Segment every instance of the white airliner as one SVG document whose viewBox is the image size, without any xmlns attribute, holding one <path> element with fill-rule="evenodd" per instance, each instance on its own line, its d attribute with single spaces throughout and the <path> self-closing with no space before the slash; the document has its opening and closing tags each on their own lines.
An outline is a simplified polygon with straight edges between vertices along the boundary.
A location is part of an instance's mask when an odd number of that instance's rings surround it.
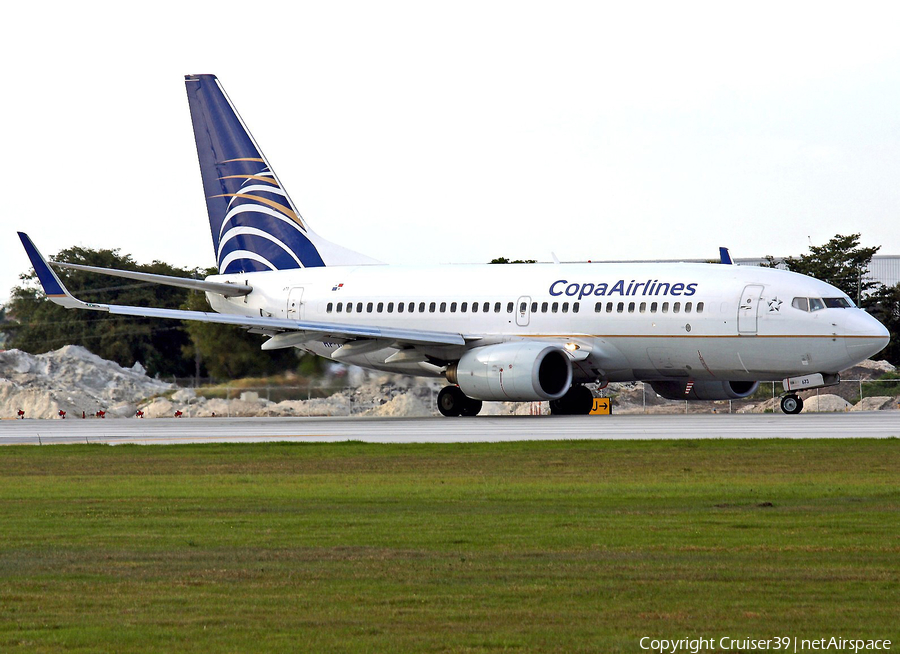
<svg viewBox="0 0 900 654">
<path fill-rule="evenodd" d="M 24 233 L 21 239 L 48 297 L 61 306 L 112 313 L 232 324 L 269 337 L 261 349 L 296 347 L 334 360 L 379 370 L 446 378 L 449 383 L 438 396 L 439 409 L 445 416 L 477 415 L 484 401 L 550 401 L 552 414 L 587 414 L 594 403 L 585 383 L 643 380 L 665 398 L 698 400 L 737 399 L 753 394 L 760 380 L 784 379 L 783 411 L 798 414 L 803 404 L 794 391 L 838 383 L 838 373 L 880 351 L 889 343 L 888 331 L 837 288 L 812 278 L 781 270 L 713 264 L 580 264 L 389 266 L 326 241 L 309 229 L 214 75 L 192 75 L 185 78 L 219 274 L 202 281 L 52 262 L 59 266 L 204 291 L 214 313 L 86 303 L 72 296 Z"/>
</svg>

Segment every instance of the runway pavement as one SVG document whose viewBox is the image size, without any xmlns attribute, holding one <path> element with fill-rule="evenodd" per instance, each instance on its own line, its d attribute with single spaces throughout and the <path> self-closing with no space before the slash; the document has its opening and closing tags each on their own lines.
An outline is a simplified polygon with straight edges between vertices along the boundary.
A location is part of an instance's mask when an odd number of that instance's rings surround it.
<svg viewBox="0 0 900 654">
<path fill-rule="evenodd" d="M 8 420 L 0 421 L 0 445 L 26 444 L 104 443 L 113 444 L 157 444 L 215 442 L 315 441 L 330 442 L 353 440 L 382 443 L 429 442 L 433 443 L 579 439 L 802 438 L 879 438 L 900 437 L 900 411 L 802 414 L 793 416 L 781 414 L 729 414 L 593 416 L 564 417 L 552 416 L 519 416 L 460 418 L 240 418 Z"/>
</svg>

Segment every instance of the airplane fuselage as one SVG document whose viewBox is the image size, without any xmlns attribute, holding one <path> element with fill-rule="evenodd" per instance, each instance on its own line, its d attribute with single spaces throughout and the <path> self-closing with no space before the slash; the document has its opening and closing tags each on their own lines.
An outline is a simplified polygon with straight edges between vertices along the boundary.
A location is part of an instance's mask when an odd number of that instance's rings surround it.
<svg viewBox="0 0 900 654">
<path fill-rule="evenodd" d="M 339 354 L 344 339 L 318 338 L 295 344 L 315 354 L 374 369 L 434 376 L 442 374 L 435 362 L 458 359 L 467 348 L 511 341 L 531 340 L 575 347 L 587 355 L 572 362 L 575 382 L 680 379 L 750 381 L 777 379 L 814 372 L 835 373 L 864 359 L 884 343 L 884 329 L 835 287 L 802 275 L 774 269 L 704 264 L 514 264 L 510 265 L 392 266 L 333 267 L 214 276 L 209 280 L 252 284 L 254 291 L 247 296 L 230 298 L 208 293 L 211 306 L 221 313 L 414 329 L 458 332 L 466 338 L 467 346 L 424 346 L 416 348 L 420 356 L 396 357 L 401 348 L 382 343 L 379 349 Z M 833 306 L 810 311 L 795 306 L 794 298 L 828 298 Z"/>
</svg>

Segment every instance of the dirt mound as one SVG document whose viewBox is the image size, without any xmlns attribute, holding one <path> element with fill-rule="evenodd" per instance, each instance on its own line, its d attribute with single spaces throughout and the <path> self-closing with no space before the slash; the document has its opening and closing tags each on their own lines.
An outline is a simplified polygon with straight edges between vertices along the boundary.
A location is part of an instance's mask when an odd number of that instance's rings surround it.
<svg viewBox="0 0 900 654">
<path fill-rule="evenodd" d="M 33 355 L 18 350 L 0 351 L 0 418 L 15 417 L 19 410 L 24 411 L 27 418 L 57 418 L 61 409 L 71 417 L 94 414 L 98 411 L 104 411 L 111 416 L 132 416 L 138 403 L 146 398 L 172 390 L 172 385 L 148 377 L 143 367 L 138 364 L 131 368 L 125 368 L 96 356 L 83 347 L 70 345 L 48 353 Z"/>
<path fill-rule="evenodd" d="M 173 417 L 179 412 L 191 417 L 234 416 L 421 416 L 438 415 L 435 398 L 446 381 L 370 372 L 352 366 L 346 376 L 351 385 L 327 398 L 291 399 L 273 403 L 250 391 L 242 393 L 240 399 L 205 398 L 191 389 L 177 389 L 173 385 L 149 378 L 139 363 L 130 369 L 102 359 L 80 346 L 67 346 L 42 355 L 32 355 L 16 350 L 0 352 L 0 418 L 13 418 L 20 409 L 30 418 L 57 418 L 61 410 L 73 417 L 105 410 L 110 417 L 129 417 L 139 408 L 146 418 Z M 685 413 L 685 401 L 661 399 L 650 387 L 639 382 L 609 384 L 601 393 L 614 399 L 614 413 Z M 805 395 L 805 411 L 845 411 L 851 407 L 847 400 L 859 396 L 859 383 L 844 383 L 816 399 L 815 390 Z M 690 402 L 687 407 L 689 413 L 780 411 L 777 398 L 756 402 Z M 484 402 L 482 415 L 549 414 L 548 402 Z M 867 361 L 843 373 L 844 378 L 873 379 L 896 369 L 886 362 Z M 856 410 L 897 409 L 895 399 L 865 398 Z"/>
</svg>

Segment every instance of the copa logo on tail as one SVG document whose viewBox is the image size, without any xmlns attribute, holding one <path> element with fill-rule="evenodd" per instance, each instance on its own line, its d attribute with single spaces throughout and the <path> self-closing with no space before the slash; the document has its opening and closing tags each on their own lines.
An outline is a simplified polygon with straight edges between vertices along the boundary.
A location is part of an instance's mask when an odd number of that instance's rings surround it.
<svg viewBox="0 0 900 654">
<path fill-rule="evenodd" d="M 256 163 L 259 167 L 255 172 L 224 175 L 220 181 L 234 180 L 240 184 L 233 192 L 217 194 L 216 198 L 227 198 L 224 217 L 219 227 L 216 255 L 220 273 L 248 271 L 247 262 L 254 262 L 264 267 L 253 267 L 249 270 L 284 269 L 324 265 L 318 252 L 305 234 L 306 228 L 301 217 L 291 206 L 286 193 L 263 160 L 257 160 L 225 161 L 221 165 L 224 170 L 236 163 L 245 164 Z"/>
<path fill-rule="evenodd" d="M 186 85 L 218 269 L 221 274 L 325 266 L 322 256 L 310 238 L 309 230 L 231 103 L 214 75 L 185 76 Z"/>
</svg>

